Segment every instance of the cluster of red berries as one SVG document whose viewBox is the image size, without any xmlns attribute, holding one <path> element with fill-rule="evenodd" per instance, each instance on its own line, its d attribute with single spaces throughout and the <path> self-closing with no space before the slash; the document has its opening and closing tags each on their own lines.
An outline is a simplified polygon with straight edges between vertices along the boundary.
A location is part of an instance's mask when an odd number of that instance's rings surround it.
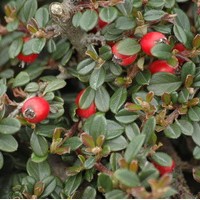
<svg viewBox="0 0 200 200">
<path fill-rule="evenodd" d="M 168 44 L 168 43 L 167 39 L 165 35 L 159 32 L 150 32 L 146 34 L 141 38 L 140 43 L 141 48 L 144 53 L 149 56 L 153 56 L 151 51 L 155 45 L 162 42 Z M 166 60 L 157 60 L 153 62 L 152 62 L 148 68 L 152 74 L 159 72 L 166 72 L 174 74 L 176 72 L 176 68 L 179 66 L 175 67 L 171 66 Z M 137 54 L 131 55 L 123 55 L 119 53 L 118 47 L 119 41 L 112 46 L 112 52 L 117 63 L 122 66 L 128 66 L 134 62 L 137 58 Z M 182 52 L 186 50 L 185 46 L 183 44 L 179 43 L 177 43 L 174 47 L 173 49 L 176 49 L 177 52 Z M 185 61 L 183 59 L 178 57 L 179 64 L 181 64 Z"/>
</svg>

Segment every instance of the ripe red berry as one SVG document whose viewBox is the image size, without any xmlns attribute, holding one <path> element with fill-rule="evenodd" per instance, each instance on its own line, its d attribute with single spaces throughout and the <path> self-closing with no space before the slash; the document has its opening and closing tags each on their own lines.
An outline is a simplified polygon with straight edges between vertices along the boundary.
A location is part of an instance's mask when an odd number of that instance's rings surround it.
<svg viewBox="0 0 200 200">
<path fill-rule="evenodd" d="M 175 74 L 176 68 L 175 68 L 168 64 L 166 60 L 157 60 L 153 62 L 150 64 L 150 65 L 148 69 L 149 69 L 152 74 L 154 74 L 160 72 L 167 72 L 173 74 Z"/>
<path fill-rule="evenodd" d="M 120 65 L 123 66 L 127 66 L 133 63 L 137 58 L 137 54 L 131 55 L 124 55 L 119 53 L 118 47 L 118 43 L 117 43 L 113 45 L 112 48 L 112 52 L 114 56 L 114 60 Z"/>
<path fill-rule="evenodd" d="M 102 29 L 107 25 L 108 25 L 108 23 L 104 21 L 99 17 L 98 20 L 98 26 L 101 30 Z"/>
<path fill-rule="evenodd" d="M 17 57 L 20 61 L 22 61 L 26 63 L 32 63 L 36 60 L 39 55 L 40 54 L 36 54 L 24 55 L 21 51 Z M 24 43 L 28 42 L 30 39 L 30 37 L 24 37 L 23 39 Z"/>
<path fill-rule="evenodd" d="M 159 32 L 150 32 L 146 34 L 141 38 L 140 44 L 143 51 L 148 55 L 152 55 L 151 51 L 154 46 L 158 43 L 164 42 L 167 43 L 167 39 L 164 34 L 163 34 Z"/>
<path fill-rule="evenodd" d="M 181 53 L 182 52 L 186 50 L 186 47 L 181 43 L 176 43 L 173 49 L 175 49 L 179 52 Z M 179 64 L 182 64 L 186 61 L 182 58 L 177 56 L 177 58 L 179 62 Z"/>
<path fill-rule="evenodd" d="M 50 106 L 49 104 L 44 98 L 40 97 L 32 97 L 25 101 L 25 102 L 22 107 L 22 113 L 25 119 L 29 122 L 34 123 L 38 123 L 46 119 L 48 115 L 50 110 Z"/>
<path fill-rule="evenodd" d="M 167 173 L 171 173 L 175 167 L 175 163 L 173 159 L 172 162 L 170 166 L 162 166 L 155 162 L 152 162 L 156 169 L 159 171 L 161 175 L 163 175 Z"/>
<path fill-rule="evenodd" d="M 80 99 L 82 96 L 85 90 L 85 89 L 81 91 L 80 91 L 77 96 L 75 102 L 78 108 L 77 108 L 76 112 L 78 116 L 84 118 L 88 118 L 92 115 L 96 113 L 96 106 L 94 102 L 87 108 L 85 109 L 81 109 L 79 104 L 80 100 Z"/>
</svg>

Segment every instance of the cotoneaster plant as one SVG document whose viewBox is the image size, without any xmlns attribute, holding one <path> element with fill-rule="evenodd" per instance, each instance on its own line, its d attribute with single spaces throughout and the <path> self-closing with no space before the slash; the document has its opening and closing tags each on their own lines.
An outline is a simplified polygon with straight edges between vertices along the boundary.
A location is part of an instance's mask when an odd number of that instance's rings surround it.
<svg viewBox="0 0 200 200">
<path fill-rule="evenodd" d="M 48 116 L 50 110 L 50 106 L 48 102 L 42 97 L 34 97 L 27 99 L 24 103 L 21 110 L 24 117 L 28 122 L 33 123 L 39 123 L 46 119 Z"/>
</svg>

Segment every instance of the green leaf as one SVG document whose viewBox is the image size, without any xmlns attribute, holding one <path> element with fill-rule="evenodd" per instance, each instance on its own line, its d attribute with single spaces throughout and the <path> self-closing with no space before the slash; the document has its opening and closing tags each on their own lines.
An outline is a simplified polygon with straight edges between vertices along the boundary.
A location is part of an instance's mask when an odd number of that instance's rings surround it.
<svg viewBox="0 0 200 200">
<path fill-rule="evenodd" d="M 53 59 L 58 60 L 62 58 L 66 53 L 67 55 L 68 50 L 69 52 L 70 47 L 70 43 L 68 41 L 67 43 L 65 39 L 63 39 L 59 41 L 56 45 L 56 51 L 53 52 L 52 57 Z"/>
<path fill-rule="evenodd" d="M 177 124 L 178 126 L 179 124 L 179 126 L 181 130 L 181 131 L 184 135 L 191 136 L 193 132 L 193 126 L 188 120 L 180 119 L 181 120 L 176 120 Z"/>
<path fill-rule="evenodd" d="M 199 160 L 200 158 L 200 147 L 198 146 L 196 146 L 193 151 L 193 154 L 194 158 Z"/>
<path fill-rule="evenodd" d="M 199 146 L 200 146 L 200 134 L 199 129 L 200 131 L 200 127 L 199 123 L 195 122 L 193 122 L 193 129 L 192 138 L 195 143 Z"/>
<path fill-rule="evenodd" d="M 38 163 L 33 162 L 29 159 L 27 163 L 26 169 L 27 169 L 28 174 L 34 178 L 38 181 L 40 180 L 40 181 L 47 177 L 51 175 L 51 172 L 50 167 L 47 161 L 42 162 Z"/>
<path fill-rule="evenodd" d="M 98 175 L 97 186 L 99 191 L 103 193 L 111 191 L 113 188 L 113 184 L 111 179 L 109 175 L 101 173 Z"/>
<path fill-rule="evenodd" d="M 13 152 L 17 150 L 18 146 L 18 144 L 15 138 L 11 135 L 6 135 L 0 134 L 0 150 L 7 152 Z"/>
<path fill-rule="evenodd" d="M 128 197 L 126 193 L 121 190 L 117 189 L 116 189 L 114 190 L 113 190 L 109 192 L 108 191 L 105 195 L 106 199 L 127 199 Z"/>
<path fill-rule="evenodd" d="M 110 100 L 110 108 L 112 112 L 116 114 L 120 108 L 124 103 L 126 100 L 127 96 L 127 92 L 126 88 L 120 87 L 120 88 L 116 90 L 114 94 L 112 96 Z"/>
<path fill-rule="evenodd" d="M 49 53 L 52 53 L 56 51 L 56 45 L 54 40 L 53 39 L 49 39 L 47 43 L 47 49 Z"/>
<path fill-rule="evenodd" d="M 45 27 L 47 24 L 49 20 L 49 13 L 47 8 L 43 7 L 40 8 L 36 11 L 35 18 L 40 28 Z"/>
<path fill-rule="evenodd" d="M 32 40 L 32 45 L 31 43 L 33 53 L 38 54 L 41 52 L 44 47 L 46 43 L 46 39 L 44 38 L 35 38 L 33 39 Z"/>
<path fill-rule="evenodd" d="M 107 140 L 112 139 L 121 135 L 124 131 L 124 127 L 122 126 L 118 123 L 112 120 L 107 120 L 107 131 L 106 138 Z"/>
<path fill-rule="evenodd" d="M 32 93 L 33 92 L 37 92 L 39 89 L 39 84 L 35 82 L 29 82 L 31 83 L 27 84 L 24 90 L 24 91 Z"/>
<path fill-rule="evenodd" d="M 180 137 L 181 133 L 181 130 L 178 124 L 176 122 L 168 126 L 164 129 L 164 132 L 166 136 L 173 139 L 178 139 L 176 138 Z"/>
<path fill-rule="evenodd" d="M 128 30 L 132 29 L 136 26 L 136 22 L 135 19 L 129 17 L 123 16 L 121 17 L 119 17 L 116 21 L 116 28 L 123 30 Z"/>
<path fill-rule="evenodd" d="M 112 52 L 111 47 L 107 45 L 100 47 L 99 50 L 99 55 L 103 60 L 107 60 L 106 61 L 111 59 L 113 55 Z"/>
<path fill-rule="evenodd" d="M 172 160 L 170 156 L 165 153 L 161 152 L 157 152 L 153 154 L 152 157 L 153 161 L 160 165 L 161 166 L 171 166 L 172 164 Z"/>
<path fill-rule="evenodd" d="M 104 21 L 105 22 L 110 23 L 116 19 L 118 14 L 118 12 L 116 8 L 114 7 L 105 7 L 101 9 L 99 15 L 100 19 Z"/>
<path fill-rule="evenodd" d="M 38 0 L 27 0 L 24 5 L 22 9 L 23 17 L 25 20 L 25 22 L 28 22 L 35 14 L 38 6 L 37 1 Z"/>
<path fill-rule="evenodd" d="M 166 60 L 171 58 L 172 57 L 171 48 L 169 45 L 163 43 L 159 43 L 155 45 L 151 50 L 152 55 L 160 59 L 164 59 Z"/>
<path fill-rule="evenodd" d="M 56 187 L 56 180 L 54 176 L 47 176 L 49 177 L 45 177 L 42 181 L 43 184 L 44 182 L 45 187 L 43 192 L 41 196 L 40 197 L 41 199 L 47 197 L 53 192 Z"/>
<path fill-rule="evenodd" d="M 80 26 L 83 30 L 87 31 L 92 30 L 95 26 L 97 24 L 98 18 L 97 12 L 93 10 L 87 9 L 82 15 L 80 19 Z"/>
<path fill-rule="evenodd" d="M 156 121 L 155 117 L 150 117 L 146 122 L 144 125 L 143 129 L 142 130 L 142 135 L 143 133 L 146 137 L 145 140 L 145 144 L 147 144 L 151 138 L 154 132 L 156 125 Z"/>
<path fill-rule="evenodd" d="M 131 56 L 139 52 L 141 48 L 139 43 L 134 39 L 129 38 L 125 38 L 127 39 L 119 40 L 121 41 L 117 43 L 117 49 L 119 54 L 126 55 L 128 56 L 129 55 Z"/>
<path fill-rule="evenodd" d="M 79 174 L 74 176 L 68 177 L 67 178 L 64 184 L 65 185 L 64 190 L 65 195 L 70 196 L 74 194 L 80 185 L 82 181 L 82 175 L 80 172 Z"/>
<path fill-rule="evenodd" d="M 30 78 L 30 80 L 32 80 L 40 76 L 45 69 L 45 67 L 43 66 L 38 65 L 38 63 L 35 63 L 31 65 L 25 70 L 23 71 L 27 72 Z"/>
<path fill-rule="evenodd" d="M 43 93 L 45 94 L 49 92 L 56 91 L 64 87 L 65 87 L 66 83 L 64 80 L 60 79 L 56 79 L 54 80 L 49 83 L 48 84 Z"/>
<path fill-rule="evenodd" d="M 126 135 L 130 141 L 136 136 L 140 134 L 140 130 L 137 124 L 135 123 L 131 123 L 133 124 L 129 124 L 125 126 L 125 131 Z"/>
<path fill-rule="evenodd" d="M 81 12 L 77 12 L 73 15 L 72 22 L 73 26 L 77 28 L 77 26 L 78 28 L 80 24 L 80 20 L 82 16 L 82 13 Z"/>
<path fill-rule="evenodd" d="M 5 134 L 11 134 L 15 133 L 20 130 L 21 124 L 22 123 L 18 122 L 20 121 L 14 118 L 5 118 L 1 120 L 0 123 L 0 133 Z"/>
<path fill-rule="evenodd" d="M 19 21 L 20 20 L 16 19 L 14 20 L 11 22 L 10 22 L 6 25 L 6 29 L 10 32 L 16 31 L 19 25 Z"/>
<path fill-rule="evenodd" d="M 22 48 L 23 44 L 23 42 L 21 38 L 17 38 L 19 39 L 14 40 L 11 44 L 9 48 L 9 52 L 7 53 L 9 53 L 9 57 L 12 59 L 16 57 L 20 52 Z"/>
<path fill-rule="evenodd" d="M 34 163 L 39 163 L 44 161 L 48 158 L 48 154 L 47 154 L 44 156 L 41 157 L 37 156 L 34 152 L 31 154 L 31 161 L 36 162 Z"/>
<path fill-rule="evenodd" d="M 184 30 L 181 26 L 177 25 L 174 25 L 173 30 L 174 33 L 176 38 L 182 43 L 185 44 L 187 41 L 187 37 Z"/>
<path fill-rule="evenodd" d="M 100 86 L 96 91 L 95 100 L 95 104 L 98 110 L 102 112 L 107 112 L 109 109 L 110 102 L 110 98 L 109 94 L 105 88 L 104 86 Z"/>
<path fill-rule="evenodd" d="M 75 136 L 73 137 L 71 137 L 66 140 L 63 145 L 64 146 L 70 147 L 70 150 L 74 151 L 79 148 L 82 144 L 82 143 L 79 137 Z"/>
<path fill-rule="evenodd" d="M 184 63 L 184 64 L 181 68 L 181 80 L 184 81 L 185 81 L 185 80 L 187 76 L 187 75 L 192 74 L 190 75 L 195 75 L 196 67 L 194 63 L 190 61 L 191 62 L 188 62 Z"/>
<path fill-rule="evenodd" d="M 30 143 L 31 147 L 33 151 L 37 156 L 41 157 L 45 156 L 48 152 L 48 145 L 47 141 L 43 136 L 37 135 L 36 134 L 34 131 L 31 136 Z"/>
<path fill-rule="evenodd" d="M 89 73 L 93 70 L 96 65 L 95 61 L 94 61 L 89 58 L 87 59 L 86 59 L 82 61 L 78 64 L 77 69 L 78 73 L 82 75 L 85 75 Z"/>
<path fill-rule="evenodd" d="M 188 115 L 190 119 L 191 120 L 196 122 L 200 121 L 200 107 L 196 106 L 195 107 L 191 107 L 188 111 Z"/>
<path fill-rule="evenodd" d="M 89 121 L 88 119 L 87 123 L 88 121 L 87 127 L 88 125 L 88 131 L 86 131 L 87 133 L 91 135 L 94 139 L 95 140 L 101 135 L 106 135 L 107 122 L 106 119 L 102 113 L 98 113 L 89 118 L 91 120 Z"/>
<path fill-rule="evenodd" d="M 0 169 L 2 169 L 4 162 L 4 158 L 2 152 L 0 152 Z"/>
<path fill-rule="evenodd" d="M 128 187 L 136 187 L 140 186 L 140 182 L 138 176 L 137 177 L 136 173 L 133 172 L 128 170 L 129 169 L 117 169 L 119 170 L 115 171 L 114 176 L 123 184 Z"/>
<path fill-rule="evenodd" d="M 135 136 L 133 138 L 127 147 L 125 152 L 124 157 L 129 164 L 135 157 L 136 157 L 142 146 L 145 140 L 145 136 L 146 137 L 144 134 L 139 134 L 141 135 Z"/>
<path fill-rule="evenodd" d="M 153 9 L 146 11 L 144 14 L 144 19 L 147 21 L 155 21 L 160 19 L 166 15 L 167 13 L 161 10 L 154 10 Z"/>
<path fill-rule="evenodd" d="M 95 199 L 96 197 L 96 192 L 95 188 L 91 187 L 92 186 L 87 186 L 84 191 L 82 197 L 82 199 Z"/>
<path fill-rule="evenodd" d="M 89 169 L 93 168 L 95 163 L 96 163 L 96 158 L 92 156 L 88 158 L 84 163 L 84 167 L 85 169 Z"/>
<path fill-rule="evenodd" d="M 19 87 L 27 84 L 30 80 L 29 74 L 27 72 L 23 71 L 21 71 L 15 78 L 13 82 L 13 89 L 15 87 Z"/>
<path fill-rule="evenodd" d="M 81 96 L 81 98 L 79 100 L 79 105 L 81 109 L 86 109 L 93 103 L 95 95 L 95 91 L 90 87 L 87 87 L 84 92 Z"/>
<path fill-rule="evenodd" d="M 96 90 L 104 83 L 106 75 L 105 71 L 103 67 L 99 68 L 95 68 L 92 73 L 89 80 L 90 86 L 92 88 L 95 90 Z"/>
<path fill-rule="evenodd" d="M 132 122 L 136 120 L 139 116 L 137 113 L 128 111 L 124 109 L 120 110 L 115 116 L 115 119 L 120 122 L 126 124 L 132 123 Z"/>
<path fill-rule="evenodd" d="M 122 150 L 126 148 L 128 144 L 126 140 L 123 136 L 120 136 L 113 139 L 109 140 L 106 140 L 105 145 L 108 145 L 110 147 L 110 151 L 118 151 Z"/>
<path fill-rule="evenodd" d="M 181 27 L 185 30 L 183 31 L 190 31 L 190 23 L 189 19 L 187 15 L 183 10 L 178 8 L 175 8 L 173 9 L 174 11 L 177 15 L 175 19 L 176 23 Z"/>
<path fill-rule="evenodd" d="M 170 93 L 175 91 L 180 87 L 182 83 L 179 78 L 180 77 L 175 76 L 175 75 L 163 72 L 160 72 L 153 75 L 151 80 L 149 86 L 147 87 L 149 91 L 152 91 L 156 94 L 154 95 L 160 96 L 165 93 Z"/>
<path fill-rule="evenodd" d="M 117 76 L 121 75 L 122 71 L 122 67 L 119 65 L 115 63 L 111 62 L 110 61 L 109 66 L 110 70 L 113 75 Z"/>
<path fill-rule="evenodd" d="M 150 81 L 151 75 L 151 74 L 149 70 L 146 70 L 138 72 L 135 78 L 137 83 L 140 85 L 148 85 Z"/>
<path fill-rule="evenodd" d="M 0 84 L 0 96 L 4 95 L 5 94 L 7 90 L 7 86 L 5 84 L 1 83 Z"/>
</svg>

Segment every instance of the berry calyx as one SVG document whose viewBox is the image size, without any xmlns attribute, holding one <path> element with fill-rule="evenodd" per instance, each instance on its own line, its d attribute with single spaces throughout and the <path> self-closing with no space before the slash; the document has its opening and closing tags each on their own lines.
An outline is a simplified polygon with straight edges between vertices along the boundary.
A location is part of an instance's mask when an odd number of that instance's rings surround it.
<svg viewBox="0 0 200 200">
<path fill-rule="evenodd" d="M 117 43 L 113 45 L 112 48 L 112 52 L 114 56 L 113 60 L 119 64 L 119 65 L 123 66 L 127 66 L 133 63 L 137 58 L 137 54 L 131 55 L 124 55 L 119 53 L 118 47 L 118 43 Z"/>
<path fill-rule="evenodd" d="M 33 123 L 38 123 L 46 119 L 48 116 L 50 110 L 50 106 L 49 104 L 44 98 L 40 97 L 32 97 L 25 101 L 25 103 L 23 105 L 21 110 L 24 117 L 28 122 Z"/>
<path fill-rule="evenodd" d="M 166 60 L 158 60 L 153 62 L 152 62 L 149 67 L 148 69 L 149 69 L 152 74 L 154 74 L 160 72 L 167 72 L 173 74 L 175 74 L 176 70 L 177 69 L 173 67 L 169 64 L 168 64 Z"/>
<path fill-rule="evenodd" d="M 37 58 L 39 55 L 40 54 L 36 54 L 24 55 L 22 52 L 18 54 L 17 58 L 21 61 L 26 62 L 24 63 L 29 63 L 29 64 L 34 62 Z M 32 38 L 28 37 L 24 37 L 23 40 L 25 44 L 27 42 Z"/>
<path fill-rule="evenodd" d="M 144 52 L 148 55 L 152 55 L 151 51 L 154 46 L 158 43 L 167 43 L 167 39 L 164 34 L 163 34 L 159 32 L 150 32 L 146 34 L 141 38 L 140 43 L 141 47 L 143 51 Z"/>
<path fill-rule="evenodd" d="M 79 117 L 84 118 L 88 118 L 92 115 L 96 113 L 96 106 L 94 102 L 92 103 L 91 104 L 88 108 L 84 109 L 82 109 L 81 110 L 80 105 L 79 103 L 82 96 L 85 91 L 85 89 L 84 89 L 80 91 L 77 96 L 75 102 L 78 108 L 77 107 L 76 113 Z"/>
</svg>

